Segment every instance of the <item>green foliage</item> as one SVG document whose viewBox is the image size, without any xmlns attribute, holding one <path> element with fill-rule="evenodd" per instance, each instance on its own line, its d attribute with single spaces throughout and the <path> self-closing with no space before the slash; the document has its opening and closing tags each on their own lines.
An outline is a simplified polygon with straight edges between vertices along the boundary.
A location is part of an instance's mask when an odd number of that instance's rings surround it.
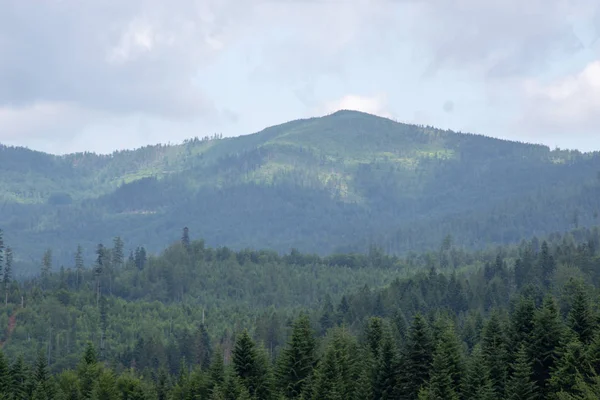
<svg viewBox="0 0 600 400">
<path fill-rule="evenodd" d="M 335 328 L 331 334 L 329 343 L 321 361 L 315 373 L 315 379 L 313 397 L 311 398 L 321 400 L 354 399 L 358 400 L 358 384 L 361 380 L 361 371 L 360 354 L 358 346 L 355 339 L 344 328 Z"/>
<path fill-rule="evenodd" d="M 492 400 L 496 398 L 489 372 L 480 344 L 477 344 L 474 348 L 467 364 L 467 368 L 461 389 L 461 392 L 464 399 L 477 400 Z"/>
<path fill-rule="evenodd" d="M 481 343 L 482 352 L 487 371 L 488 371 L 495 398 L 499 399 L 503 399 L 505 395 L 505 387 L 507 378 L 508 370 L 507 366 L 509 358 L 504 327 L 497 312 L 493 312 L 483 329 Z"/>
<path fill-rule="evenodd" d="M 304 394 L 308 394 L 307 388 L 311 389 L 309 385 L 313 370 L 316 364 L 316 343 L 308 315 L 303 314 L 295 321 L 290 339 L 287 345 L 283 350 L 279 358 L 277 370 L 277 379 L 278 387 L 287 399 L 294 399 L 301 398 Z"/>
<path fill-rule="evenodd" d="M 177 146 L 155 145 L 105 156 L 88 153 L 54 156 L 20 148 L 0 146 L 0 200 L 3 205 L 0 223 L 9 233 L 15 252 L 40 259 L 44 248 L 53 248 L 56 266 L 72 260 L 71 243 L 82 243 L 89 258 L 97 242 L 109 243 L 115 233 L 129 240 L 125 246 L 132 250 L 143 244 L 151 254 L 163 248 L 166 238 L 181 239 L 181 227 L 188 226 L 191 233 L 200 232 L 215 246 L 227 245 L 237 249 L 268 245 L 271 249 L 283 252 L 293 248 L 323 254 L 342 249 L 366 252 L 373 241 L 392 253 L 402 253 L 413 250 L 439 249 L 441 243 L 446 243 L 439 255 L 443 267 L 451 265 L 451 246 L 484 247 L 491 243 L 515 242 L 534 233 L 548 234 L 573 227 L 573 214 L 578 214 L 576 227 L 591 225 L 600 206 L 596 173 L 600 168 L 600 156 L 502 140 L 400 123 L 355 111 L 341 111 L 325 117 L 294 121 L 236 138 L 195 138 Z M 540 264 L 544 273 L 538 276 L 547 283 L 552 264 Z"/>
<path fill-rule="evenodd" d="M 537 312 L 534 320 L 533 341 L 530 354 L 533 359 L 533 378 L 539 389 L 541 396 L 548 396 L 549 390 L 548 385 L 551 372 L 555 367 L 558 358 L 558 354 L 564 328 L 561 323 L 555 301 L 551 296 L 546 296 L 541 309 Z"/>
<path fill-rule="evenodd" d="M 517 354 L 512 370 L 514 371 L 506 386 L 506 400 L 534 400 L 538 398 L 538 395 L 535 384 L 532 380 L 532 370 L 530 358 L 527 350 L 524 345 L 521 345 Z"/>
<path fill-rule="evenodd" d="M 402 399 L 417 399 L 421 387 L 424 386 L 429 379 L 434 352 L 435 345 L 430 328 L 427 322 L 420 314 L 416 314 L 408 334 L 407 342 L 402 351 L 401 365 L 402 365 L 397 385 L 396 392 L 400 395 Z"/>
</svg>

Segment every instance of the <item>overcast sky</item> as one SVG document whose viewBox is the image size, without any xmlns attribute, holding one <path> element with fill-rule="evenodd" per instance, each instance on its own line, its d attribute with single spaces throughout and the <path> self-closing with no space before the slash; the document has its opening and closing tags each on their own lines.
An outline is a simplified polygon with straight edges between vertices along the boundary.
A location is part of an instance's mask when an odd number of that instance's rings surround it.
<svg viewBox="0 0 600 400">
<path fill-rule="evenodd" d="M 42 1 L 0 0 L 0 142 L 60 153 L 87 150 L 102 152 L 154 143 L 179 142 L 188 137 L 209 135 L 216 132 L 229 136 L 246 134 L 289 120 L 326 114 L 339 109 L 356 109 L 408 122 L 568 148 L 600 151 L 600 3 L 596 0 L 177 0 L 46 0 Z"/>
</svg>

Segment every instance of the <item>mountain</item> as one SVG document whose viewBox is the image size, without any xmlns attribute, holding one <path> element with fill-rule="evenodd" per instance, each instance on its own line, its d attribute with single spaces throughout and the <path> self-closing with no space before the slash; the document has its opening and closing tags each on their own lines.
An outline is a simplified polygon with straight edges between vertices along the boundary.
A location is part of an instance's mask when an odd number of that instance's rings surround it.
<svg viewBox="0 0 600 400">
<path fill-rule="evenodd" d="M 466 247 L 480 247 L 490 243 L 513 243 L 523 238 L 593 224 L 600 209 L 600 153 L 583 153 L 436 129 L 432 127 L 409 125 L 355 111 L 340 111 L 324 117 L 293 121 L 249 135 L 232 138 L 195 138 L 178 145 L 159 145 L 105 155 L 84 153 L 56 156 L 21 148 L 0 146 L 0 227 L 22 261 L 39 260 L 45 248 L 53 248 L 56 261 L 70 265 L 78 242 L 91 252 L 99 242 L 109 243 L 117 234 L 124 238 L 129 249 L 144 245 L 149 251 L 163 250 L 165 242 L 178 240 L 185 225 L 194 237 L 202 237 L 212 246 L 267 248 L 287 253 L 291 248 L 323 254 L 339 251 L 363 251 L 374 243 L 393 253 L 438 247 L 449 234 L 455 243 Z"/>
</svg>

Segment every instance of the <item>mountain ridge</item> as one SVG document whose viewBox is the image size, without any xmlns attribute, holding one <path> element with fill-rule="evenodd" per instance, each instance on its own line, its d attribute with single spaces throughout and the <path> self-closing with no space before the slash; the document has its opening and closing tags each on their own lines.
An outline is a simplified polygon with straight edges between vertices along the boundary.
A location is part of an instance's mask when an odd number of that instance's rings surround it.
<svg viewBox="0 0 600 400">
<path fill-rule="evenodd" d="M 361 116 L 366 116 L 388 121 L 395 124 L 404 125 L 412 127 L 420 127 L 453 134 L 473 136 L 505 142 L 544 147 L 551 151 L 550 146 L 543 143 L 529 142 L 511 139 L 500 138 L 479 133 L 466 132 L 449 129 L 437 128 L 433 126 L 399 121 L 391 118 L 356 110 L 348 109 L 341 109 L 332 113 L 321 116 L 302 118 L 297 119 L 270 126 L 258 131 L 245 134 L 223 137 L 223 139 L 235 139 L 260 134 L 270 129 L 285 126 L 289 124 L 311 121 L 331 117 L 350 115 Z M 109 158 L 117 154 L 122 153 L 134 152 L 148 148 L 157 147 L 179 147 L 194 138 L 190 137 L 178 143 L 166 143 L 160 142 L 128 148 L 119 149 L 106 153 L 98 153 L 92 150 L 77 151 L 63 154 L 57 154 L 37 149 L 22 145 L 8 145 L 0 142 L 0 148 L 4 148 L 20 150 L 25 150 L 30 152 L 43 154 L 58 158 L 66 158 L 81 155 L 96 156 L 100 158 Z M 574 148 L 560 149 L 562 150 L 579 152 L 582 154 L 590 154 L 600 152 L 600 150 L 590 151 L 584 151 Z"/>
<path fill-rule="evenodd" d="M 466 247 L 517 241 L 522 238 L 572 228 L 575 214 L 580 225 L 591 225 L 599 208 L 597 196 L 600 156 L 598 152 L 583 153 L 577 150 L 550 150 L 549 146 L 523 143 L 402 123 L 369 114 L 345 110 L 322 117 L 295 120 L 235 138 L 194 138 L 177 145 L 155 145 L 115 152 L 108 156 L 84 153 L 56 156 L 20 148 L 0 147 L 0 227 L 14 237 L 15 247 L 38 258 L 45 247 L 56 248 L 60 261 L 69 262 L 77 242 L 89 249 L 118 235 L 126 239 L 131 249 L 142 245 L 155 252 L 170 238 L 176 240 L 183 225 L 214 246 L 268 248 L 285 253 L 292 248 L 323 254 L 339 250 L 364 251 L 373 242 L 393 253 L 436 247 L 449 234 Z"/>
</svg>

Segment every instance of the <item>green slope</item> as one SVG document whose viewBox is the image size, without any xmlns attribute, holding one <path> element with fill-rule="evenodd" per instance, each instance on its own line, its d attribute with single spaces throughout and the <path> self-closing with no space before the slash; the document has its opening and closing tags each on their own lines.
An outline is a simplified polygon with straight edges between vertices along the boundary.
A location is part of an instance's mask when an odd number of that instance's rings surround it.
<svg viewBox="0 0 600 400">
<path fill-rule="evenodd" d="M 20 253 L 37 259 L 45 247 L 54 247 L 58 260 L 68 263 L 77 242 L 91 250 L 99 241 L 108 242 L 115 234 L 125 237 L 129 247 L 144 245 L 156 252 L 165 242 L 178 239 L 182 226 L 189 226 L 193 235 L 205 237 L 209 244 L 242 247 L 266 247 L 285 252 L 294 247 L 307 251 L 325 253 L 340 250 L 364 250 L 372 241 L 395 253 L 435 247 L 450 233 L 459 244 L 477 247 L 486 242 L 516 242 L 523 237 L 568 229 L 576 224 L 590 225 L 600 207 L 597 174 L 600 169 L 600 155 L 569 151 L 552 151 L 545 146 L 519 143 L 404 124 L 360 112 L 341 111 L 325 117 L 294 121 L 241 137 L 221 139 L 194 139 L 177 146 L 158 145 L 101 156 L 89 153 L 57 157 L 20 148 L 0 148 L 0 226 Z"/>
</svg>

